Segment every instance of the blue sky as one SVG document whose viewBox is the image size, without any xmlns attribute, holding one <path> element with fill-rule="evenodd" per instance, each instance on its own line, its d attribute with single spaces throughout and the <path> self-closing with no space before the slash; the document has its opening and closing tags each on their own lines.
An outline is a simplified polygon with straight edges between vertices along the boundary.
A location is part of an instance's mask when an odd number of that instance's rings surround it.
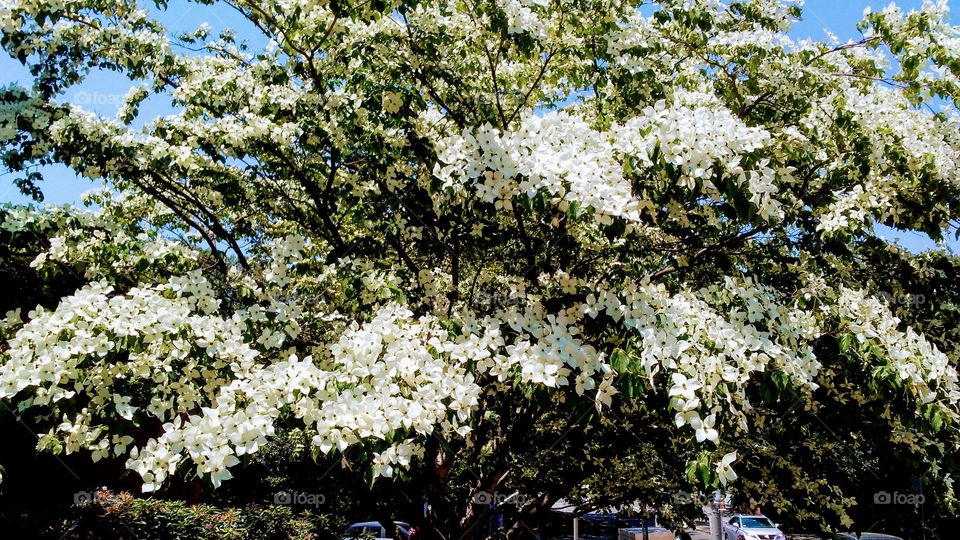
<svg viewBox="0 0 960 540">
<path fill-rule="evenodd" d="M 857 24 L 867 6 L 880 10 L 888 3 L 868 0 L 807 0 L 804 9 L 804 17 L 791 33 L 796 38 L 826 39 L 828 29 L 842 40 L 858 38 Z M 240 36 L 248 36 L 252 47 L 264 46 L 265 39 L 258 35 L 239 13 L 222 3 L 212 6 L 174 0 L 166 11 L 156 13 L 157 17 L 171 32 L 176 33 L 194 30 L 206 22 L 214 33 L 227 28 L 234 28 Z M 121 98 L 131 86 L 131 82 L 123 76 L 108 72 L 96 72 L 65 95 L 63 99 L 105 115 L 113 115 Z M 86 179 L 78 178 L 68 167 L 54 166 L 43 169 L 44 179 L 41 185 L 48 204 L 77 203 L 82 193 L 96 186 Z M 896 240 L 909 249 L 918 251 L 935 247 L 933 242 L 923 234 L 899 231 L 881 227 L 879 232 L 889 240 Z M 0 85 L 16 81 L 28 87 L 31 79 L 28 73 L 18 62 L 0 53 Z M 29 203 L 12 184 L 13 175 L 0 175 L 0 202 Z M 170 113 L 170 106 L 160 97 L 152 99 L 141 108 L 141 119 Z M 923 0 L 902 0 L 896 3 L 906 10 L 919 7 Z M 955 252 L 960 252 L 960 242 L 951 239 L 947 244 Z"/>
</svg>

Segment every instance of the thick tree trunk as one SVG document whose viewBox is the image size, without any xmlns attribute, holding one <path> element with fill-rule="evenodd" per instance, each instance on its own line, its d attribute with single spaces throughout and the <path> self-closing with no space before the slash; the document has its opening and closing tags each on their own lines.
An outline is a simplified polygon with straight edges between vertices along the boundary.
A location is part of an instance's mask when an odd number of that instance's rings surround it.
<svg viewBox="0 0 960 540">
<path fill-rule="evenodd" d="M 556 502 L 556 497 L 546 494 L 523 505 L 519 514 L 508 530 L 506 536 L 508 540 L 527 540 L 535 538 L 540 528 L 542 519 L 552 505 Z"/>
</svg>

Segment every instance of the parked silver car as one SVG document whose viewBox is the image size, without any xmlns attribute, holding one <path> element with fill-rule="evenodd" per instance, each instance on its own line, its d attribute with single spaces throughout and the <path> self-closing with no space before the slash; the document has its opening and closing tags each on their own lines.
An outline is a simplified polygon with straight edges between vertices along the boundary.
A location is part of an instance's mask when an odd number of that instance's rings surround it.
<svg viewBox="0 0 960 540">
<path fill-rule="evenodd" d="M 770 519 L 762 515 L 754 515 L 734 514 L 724 526 L 724 536 L 725 540 L 785 540 L 785 534 Z"/>
</svg>

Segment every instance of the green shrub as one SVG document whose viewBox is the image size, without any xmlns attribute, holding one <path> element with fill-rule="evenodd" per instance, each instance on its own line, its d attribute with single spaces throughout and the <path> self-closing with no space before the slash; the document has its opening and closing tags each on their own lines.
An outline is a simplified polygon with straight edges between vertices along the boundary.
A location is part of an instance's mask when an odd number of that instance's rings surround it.
<svg viewBox="0 0 960 540">
<path fill-rule="evenodd" d="M 208 504 L 188 505 L 181 501 L 136 498 L 126 493 L 116 494 L 107 490 L 97 491 L 94 501 L 74 506 L 70 512 L 70 517 L 63 522 L 62 539 L 107 538 L 121 540 L 301 540 L 323 539 L 337 536 L 329 517 L 280 505 L 249 505 L 244 507 L 222 508 Z"/>
</svg>

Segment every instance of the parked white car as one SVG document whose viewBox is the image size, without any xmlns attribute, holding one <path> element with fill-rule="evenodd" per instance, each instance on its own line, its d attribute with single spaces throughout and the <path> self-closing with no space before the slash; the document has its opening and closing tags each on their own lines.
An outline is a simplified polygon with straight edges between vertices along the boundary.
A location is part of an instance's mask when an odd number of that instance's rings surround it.
<svg viewBox="0 0 960 540">
<path fill-rule="evenodd" d="M 762 515 L 752 515 L 734 514 L 724 526 L 724 540 L 785 540 L 785 534 L 770 519 Z"/>
</svg>

